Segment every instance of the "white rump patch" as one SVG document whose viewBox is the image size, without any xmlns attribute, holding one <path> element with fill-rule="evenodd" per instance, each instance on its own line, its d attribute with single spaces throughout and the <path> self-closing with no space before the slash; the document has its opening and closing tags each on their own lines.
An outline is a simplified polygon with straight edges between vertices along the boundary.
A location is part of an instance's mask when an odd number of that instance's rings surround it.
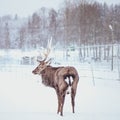
<svg viewBox="0 0 120 120">
<path fill-rule="evenodd" d="M 68 76 L 65 80 L 68 85 L 69 83 L 69 79 Z M 70 82 L 72 85 L 73 80 L 72 76 L 70 76 Z"/>
<path fill-rule="evenodd" d="M 69 79 L 68 76 L 65 80 L 66 83 L 69 84 Z"/>
<path fill-rule="evenodd" d="M 68 85 L 69 85 L 67 90 L 67 94 L 71 94 L 71 87 L 69 83 L 69 79 L 68 76 L 65 80 Z M 72 76 L 71 78 L 70 76 L 70 82 L 72 85 L 73 80 Z"/>
</svg>

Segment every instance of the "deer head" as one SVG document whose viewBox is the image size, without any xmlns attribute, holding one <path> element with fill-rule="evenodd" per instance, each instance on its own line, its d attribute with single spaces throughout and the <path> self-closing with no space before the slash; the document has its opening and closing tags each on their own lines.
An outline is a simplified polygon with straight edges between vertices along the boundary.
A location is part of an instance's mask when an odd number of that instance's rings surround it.
<svg viewBox="0 0 120 120">
<path fill-rule="evenodd" d="M 32 72 L 32 73 L 37 74 L 41 74 L 41 73 L 45 68 L 51 64 L 51 59 L 47 60 L 49 61 L 43 61 L 45 60 L 41 61 L 36 60 L 40 63 L 39 64 Z"/>
</svg>

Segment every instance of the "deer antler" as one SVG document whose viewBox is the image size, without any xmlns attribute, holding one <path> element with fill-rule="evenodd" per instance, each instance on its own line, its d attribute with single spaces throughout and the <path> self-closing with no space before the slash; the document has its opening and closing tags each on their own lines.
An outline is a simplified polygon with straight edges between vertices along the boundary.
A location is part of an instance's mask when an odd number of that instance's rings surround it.
<svg viewBox="0 0 120 120">
<path fill-rule="evenodd" d="M 41 48 L 44 49 L 44 52 L 43 53 L 40 53 L 40 55 L 39 58 L 37 58 L 37 60 L 38 62 L 42 62 L 42 61 L 45 62 L 47 60 L 48 56 L 49 55 L 52 47 L 52 36 L 51 39 L 48 39 L 47 48 L 46 49 L 45 48 Z M 51 61 L 51 59 L 48 60 L 47 62 L 48 63 L 48 61 Z M 39 60 L 43 58 L 43 60 Z M 45 57 L 43 58 L 43 56 Z M 39 59 L 39 58 L 41 58 Z"/>
<path fill-rule="evenodd" d="M 52 36 L 50 40 L 48 38 L 47 49 L 45 49 L 44 54 L 43 52 L 44 58 L 42 61 L 46 61 L 48 57 L 49 53 L 50 54 L 52 43 Z M 42 56 L 41 53 L 40 55 Z M 39 61 L 38 59 L 37 61 Z M 49 61 L 49 60 L 48 59 L 48 61 Z"/>
</svg>

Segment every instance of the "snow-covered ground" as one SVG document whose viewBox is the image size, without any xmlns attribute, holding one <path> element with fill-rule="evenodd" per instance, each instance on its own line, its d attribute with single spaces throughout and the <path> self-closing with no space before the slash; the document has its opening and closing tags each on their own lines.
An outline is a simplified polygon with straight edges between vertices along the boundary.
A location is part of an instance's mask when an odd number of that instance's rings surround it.
<svg viewBox="0 0 120 120">
<path fill-rule="evenodd" d="M 77 69 L 79 73 L 80 78 L 79 85 L 77 91 L 76 99 L 75 114 L 72 113 L 71 106 L 70 96 L 68 95 L 66 96 L 64 108 L 64 116 L 62 117 L 56 114 L 57 106 L 57 99 L 55 91 L 52 88 L 46 87 L 42 84 L 41 85 L 41 80 L 40 76 L 34 75 L 33 75 L 31 71 L 35 68 L 36 65 L 9 65 L 11 64 L 5 65 L 0 65 L 0 120 L 38 120 L 42 119 L 49 120 L 58 120 L 60 119 L 67 120 L 119 120 L 120 118 L 120 82 L 118 79 L 118 73 L 115 71 L 111 72 L 109 69 L 105 68 L 104 69 L 101 65 L 97 64 L 92 65 L 93 72 L 93 76 L 91 70 L 91 65 L 87 63 L 75 64 L 72 61 L 71 65 L 74 65 Z M 95 82 L 95 87 L 93 83 L 93 82 L 93 78 Z"/>
</svg>

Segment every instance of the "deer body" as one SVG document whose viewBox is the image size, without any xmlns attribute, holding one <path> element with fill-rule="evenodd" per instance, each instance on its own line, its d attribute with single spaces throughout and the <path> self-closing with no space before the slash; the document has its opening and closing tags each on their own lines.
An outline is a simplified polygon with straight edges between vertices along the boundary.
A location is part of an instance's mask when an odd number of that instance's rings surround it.
<svg viewBox="0 0 120 120">
<path fill-rule="evenodd" d="M 31 71 L 35 74 L 37 74 L 41 75 L 42 79 L 42 83 L 47 86 L 50 87 L 54 88 L 56 92 L 58 100 L 58 108 L 57 113 L 61 112 L 60 113 L 60 115 L 63 115 L 63 108 L 66 92 L 69 86 L 71 87 L 71 96 L 72 110 L 74 114 L 74 112 L 75 98 L 77 86 L 79 78 L 78 74 L 75 68 L 73 67 L 68 67 L 70 66 L 64 67 L 53 67 L 49 65 L 47 66 L 41 71 L 40 72 L 39 66 L 34 69 L 36 70 Z M 69 82 L 68 84 L 65 80 L 67 77 L 69 81 Z M 72 81 L 71 83 L 70 77 L 72 77 Z"/>
</svg>

